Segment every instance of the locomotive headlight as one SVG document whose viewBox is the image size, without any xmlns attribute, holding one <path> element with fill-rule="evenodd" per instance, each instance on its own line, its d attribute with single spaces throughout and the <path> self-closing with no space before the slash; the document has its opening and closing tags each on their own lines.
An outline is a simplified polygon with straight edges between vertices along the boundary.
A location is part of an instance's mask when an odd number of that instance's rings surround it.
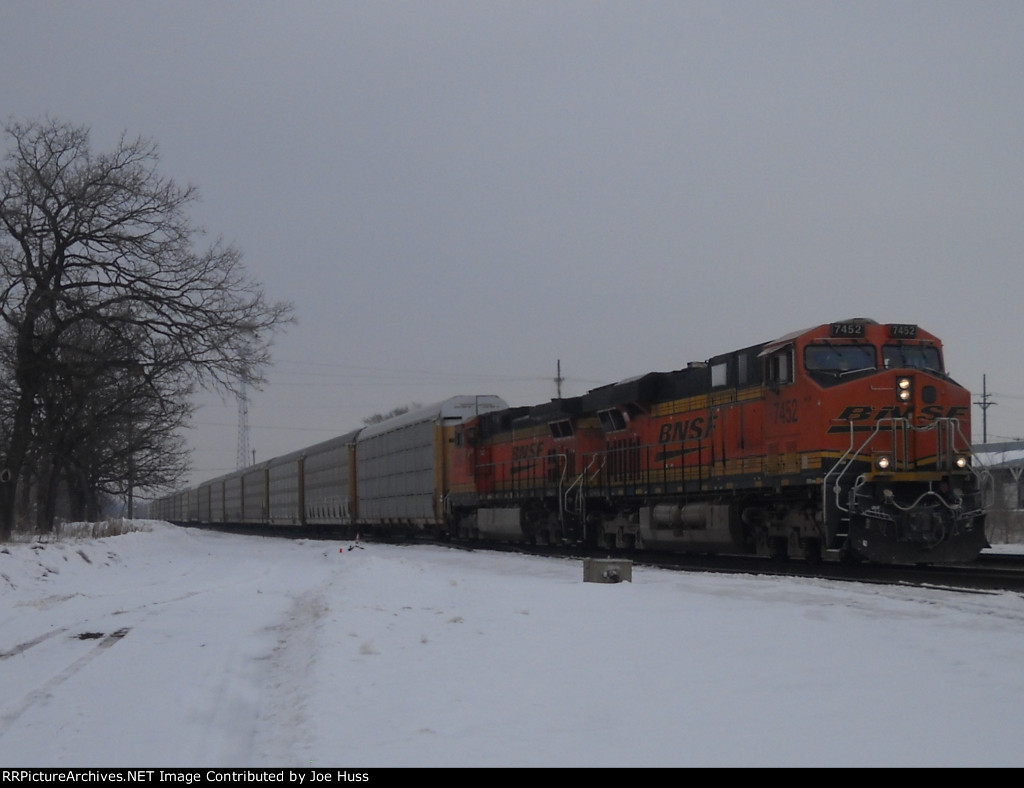
<svg viewBox="0 0 1024 788">
<path fill-rule="evenodd" d="M 900 377 L 897 382 L 898 398 L 902 401 L 910 401 L 912 394 L 911 379 L 906 377 Z"/>
<path fill-rule="evenodd" d="M 958 469 L 966 469 L 968 465 L 968 458 L 963 455 L 958 455 L 955 461 L 955 464 Z"/>
<path fill-rule="evenodd" d="M 891 464 L 891 461 L 889 457 L 885 455 L 881 455 L 876 458 L 876 465 L 879 470 L 884 471 L 888 470 Z"/>
</svg>

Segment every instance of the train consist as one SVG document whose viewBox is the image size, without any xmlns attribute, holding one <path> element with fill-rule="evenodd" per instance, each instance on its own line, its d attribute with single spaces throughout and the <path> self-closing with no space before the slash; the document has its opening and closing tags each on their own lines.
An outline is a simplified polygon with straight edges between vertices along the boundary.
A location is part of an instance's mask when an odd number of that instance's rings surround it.
<svg viewBox="0 0 1024 788">
<path fill-rule="evenodd" d="M 941 340 L 915 325 L 854 319 L 814 327 L 668 372 L 656 372 L 536 406 L 511 407 L 497 396 L 460 396 L 209 481 L 153 502 L 152 516 L 172 522 L 342 528 L 352 534 L 424 533 L 459 540 L 495 540 L 541 544 L 581 544 L 613 549 L 796 556 L 889 563 L 942 563 L 970 561 L 986 546 L 982 479 L 970 460 L 970 393 L 945 374 Z"/>
</svg>

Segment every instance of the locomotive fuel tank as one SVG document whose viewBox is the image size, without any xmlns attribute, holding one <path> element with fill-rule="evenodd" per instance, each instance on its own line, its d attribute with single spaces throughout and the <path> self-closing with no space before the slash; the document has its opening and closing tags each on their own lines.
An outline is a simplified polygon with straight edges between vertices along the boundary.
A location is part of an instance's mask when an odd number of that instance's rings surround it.
<svg viewBox="0 0 1024 788">
<path fill-rule="evenodd" d="M 742 519 L 734 506 L 728 503 L 698 502 L 685 504 L 675 503 L 662 503 L 642 508 L 639 514 L 639 535 L 645 548 L 649 549 L 687 552 L 742 553 L 748 551 L 745 543 Z"/>
</svg>

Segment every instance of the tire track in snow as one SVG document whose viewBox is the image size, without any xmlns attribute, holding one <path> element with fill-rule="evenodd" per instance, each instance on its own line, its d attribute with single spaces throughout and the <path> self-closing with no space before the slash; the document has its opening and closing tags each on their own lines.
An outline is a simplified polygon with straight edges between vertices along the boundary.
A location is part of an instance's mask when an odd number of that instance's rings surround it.
<svg viewBox="0 0 1024 788">
<path fill-rule="evenodd" d="M 60 672 L 54 675 L 41 686 L 24 696 L 9 709 L 0 714 L 0 736 L 4 735 L 9 728 L 28 710 L 37 703 L 50 697 L 57 687 L 72 677 L 122 639 L 131 629 L 123 628 L 99 638 L 94 646 Z M 47 639 L 50 635 L 46 635 L 24 644 L 22 651 Z M 4 655 L 11 656 L 11 652 Z"/>
<path fill-rule="evenodd" d="M 22 653 L 30 648 L 40 644 L 52 637 L 67 631 L 67 627 L 63 627 L 56 630 L 50 631 L 27 641 L 16 645 L 9 650 L 0 653 L 0 660 L 12 657 Z"/>
<path fill-rule="evenodd" d="M 318 653 L 319 628 L 322 620 L 330 608 L 326 600 L 327 586 L 311 589 L 295 597 L 287 615 L 281 623 L 268 629 L 275 635 L 276 642 L 271 652 L 263 661 L 263 668 L 268 678 L 266 685 L 268 692 L 264 698 L 260 729 L 257 735 L 260 745 L 257 749 L 269 765 L 285 762 L 299 764 L 307 761 L 302 751 L 310 746 L 310 720 L 308 715 L 309 691 L 309 677 Z"/>
</svg>

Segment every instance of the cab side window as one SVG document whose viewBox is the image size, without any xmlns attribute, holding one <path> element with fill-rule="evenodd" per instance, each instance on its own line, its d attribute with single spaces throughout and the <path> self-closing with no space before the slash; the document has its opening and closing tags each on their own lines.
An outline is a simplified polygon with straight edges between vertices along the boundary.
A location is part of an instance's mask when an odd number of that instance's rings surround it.
<svg viewBox="0 0 1024 788">
<path fill-rule="evenodd" d="M 766 373 L 768 385 L 779 386 L 794 382 L 794 376 L 793 349 L 791 345 L 771 354 L 768 358 Z"/>
</svg>

